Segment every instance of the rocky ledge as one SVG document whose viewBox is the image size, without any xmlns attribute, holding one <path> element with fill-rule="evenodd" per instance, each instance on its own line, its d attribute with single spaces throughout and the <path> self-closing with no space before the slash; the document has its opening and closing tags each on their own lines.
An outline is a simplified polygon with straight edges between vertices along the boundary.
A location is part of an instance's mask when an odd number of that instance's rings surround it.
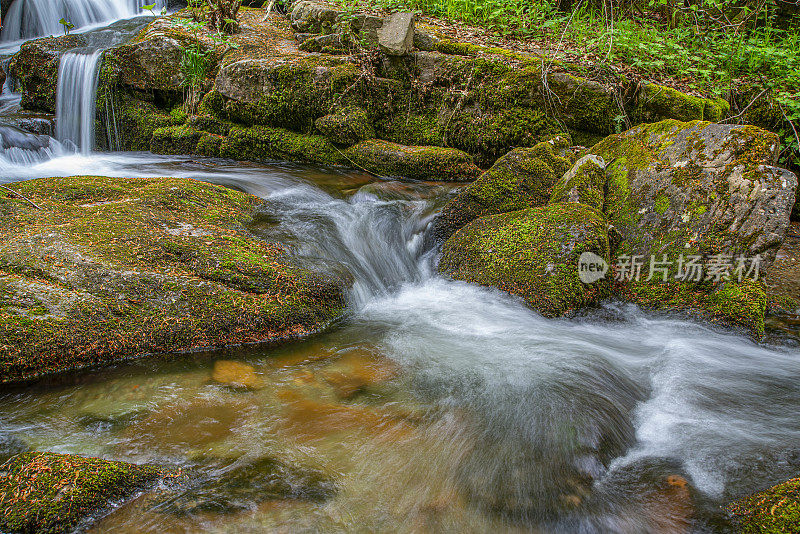
<svg viewBox="0 0 800 534">
<path fill-rule="evenodd" d="M 116 179 L 95 177 L 41 178 L 12 186 L 39 208 L 8 193 L 0 197 L 0 209 L 5 223 L 0 230 L 0 383 L 19 381 L 46 374 L 153 353 L 302 337 L 322 328 L 344 311 L 348 276 L 302 265 L 281 244 L 265 242 L 246 229 L 256 210 L 264 202 L 251 195 L 188 179 Z"/>
</svg>

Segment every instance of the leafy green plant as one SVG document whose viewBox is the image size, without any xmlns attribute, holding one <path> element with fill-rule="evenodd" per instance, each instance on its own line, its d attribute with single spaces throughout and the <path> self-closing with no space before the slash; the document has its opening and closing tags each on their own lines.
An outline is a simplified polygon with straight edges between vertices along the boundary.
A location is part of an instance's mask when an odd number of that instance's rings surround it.
<svg viewBox="0 0 800 534">
<path fill-rule="evenodd" d="M 68 35 L 71 30 L 75 28 L 74 24 L 66 20 L 65 18 L 60 18 L 59 22 L 62 26 L 64 31 L 64 35 Z"/>
</svg>

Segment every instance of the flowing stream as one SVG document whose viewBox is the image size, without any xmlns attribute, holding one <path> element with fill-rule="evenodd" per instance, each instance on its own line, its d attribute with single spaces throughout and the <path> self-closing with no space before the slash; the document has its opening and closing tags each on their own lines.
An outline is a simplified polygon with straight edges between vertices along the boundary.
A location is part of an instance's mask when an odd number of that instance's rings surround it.
<svg viewBox="0 0 800 534">
<path fill-rule="evenodd" d="M 59 86 L 60 114 L 55 139 L 1 126 L 0 183 L 57 175 L 186 176 L 254 193 L 266 201 L 253 231 L 268 240 L 281 240 L 303 255 L 345 265 L 355 278 L 347 316 L 327 332 L 303 342 L 274 347 L 250 347 L 142 359 L 46 379 L 29 386 L 0 390 L 0 456 L 28 448 L 187 468 L 193 483 L 178 487 L 164 486 L 116 508 L 89 532 L 523 532 L 568 533 L 727 532 L 722 504 L 796 475 L 800 470 L 800 352 L 788 339 L 760 345 L 734 332 L 646 313 L 633 306 L 611 303 L 573 319 L 544 319 L 507 293 L 443 279 L 435 274 L 436 246 L 427 235 L 430 221 L 454 189 L 448 184 L 387 182 L 353 171 L 280 163 L 260 165 L 202 158 L 92 152 L 93 88 L 99 51 L 63 56 Z M 250 390 L 231 389 L 211 378 L 233 360 L 255 375 L 256 385 Z"/>
</svg>

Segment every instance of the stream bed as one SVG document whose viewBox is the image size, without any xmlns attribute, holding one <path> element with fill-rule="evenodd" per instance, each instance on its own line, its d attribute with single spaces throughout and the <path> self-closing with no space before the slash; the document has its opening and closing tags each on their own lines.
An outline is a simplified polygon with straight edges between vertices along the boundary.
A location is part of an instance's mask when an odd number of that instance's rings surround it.
<svg viewBox="0 0 800 534">
<path fill-rule="evenodd" d="M 260 165 L 143 153 L 66 155 L 34 164 L 5 164 L 3 182 L 53 175 L 185 176 L 233 187 L 266 199 L 269 216 L 254 230 L 266 239 L 281 240 L 306 255 L 345 264 L 355 277 L 347 316 L 326 332 L 303 342 L 273 347 L 256 346 L 134 360 L 106 368 L 76 372 L 0 392 L 0 448 L 15 446 L 186 468 L 192 483 L 178 487 L 161 487 L 119 507 L 92 527 L 89 532 L 518 532 L 569 533 L 727 532 L 721 506 L 733 499 L 797 475 L 800 464 L 800 351 L 787 341 L 761 345 L 735 332 L 644 312 L 631 305 L 612 303 L 573 319 L 545 319 L 503 292 L 446 280 L 435 274 L 436 247 L 425 235 L 430 221 L 453 188 L 445 184 L 382 181 L 360 172 L 289 164 Z M 247 388 L 226 385 L 230 377 Z"/>
</svg>

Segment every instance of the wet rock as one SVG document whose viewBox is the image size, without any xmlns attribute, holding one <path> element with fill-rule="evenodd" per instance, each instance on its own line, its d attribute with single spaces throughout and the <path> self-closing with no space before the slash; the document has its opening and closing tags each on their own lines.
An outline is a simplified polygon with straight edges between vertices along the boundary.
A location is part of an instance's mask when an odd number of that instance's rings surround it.
<svg viewBox="0 0 800 534">
<path fill-rule="evenodd" d="M 120 179 L 93 177 L 45 178 L 15 184 L 16 189 L 44 209 L 37 209 L 12 197 L 0 198 L 5 223 L 0 234 L 0 263 L 3 267 L 0 298 L 0 382 L 11 382 L 62 370 L 110 362 L 122 358 L 167 351 L 301 337 L 315 331 L 344 312 L 347 274 L 296 265 L 281 244 L 264 242 L 243 228 L 263 201 L 243 193 L 188 179 Z"/>
<path fill-rule="evenodd" d="M 427 146 L 406 146 L 376 139 L 372 139 L 357 144 L 344 151 L 349 160 L 370 172 L 386 176 L 400 176 L 413 179 L 441 181 L 465 181 L 473 179 L 480 174 L 480 169 L 474 164 L 471 155 L 456 149 Z"/>
<path fill-rule="evenodd" d="M 257 389 L 263 387 L 263 380 L 257 375 L 253 366 L 241 362 L 226 360 L 219 360 L 214 363 L 212 375 L 212 380 L 220 384 L 238 388 Z"/>
<path fill-rule="evenodd" d="M 101 510 L 111 503 L 126 498 L 141 489 L 170 474 L 167 470 L 152 466 L 140 465 L 60 454 L 35 452 L 22 454 L 13 458 L 0 467 L 0 499 L 4 504 L 0 517 L 0 530 L 7 532 L 70 532 L 83 520 Z"/>
<path fill-rule="evenodd" d="M 51 138 L 45 135 L 38 135 L 23 131 L 19 129 L 12 127 L 0 125 L 0 148 L 5 149 L 15 147 L 30 151 L 36 151 L 50 147 Z"/>
<path fill-rule="evenodd" d="M 77 35 L 66 35 L 68 36 L 50 37 L 26 42 L 21 46 L 20 50 L 12 59 L 9 65 L 9 74 L 18 82 L 22 95 L 21 106 L 27 110 L 56 113 L 56 97 L 58 70 L 61 55 L 67 51 L 86 46 L 85 36 Z"/>
<path fill-rule="evenodd" d="M 39 135 L 54 136 L 55 130 L 54 120 L 47 118 L 20 118 L 16 124 L 21 129 L 28 132 Z"/>
<path fill-rule="evenodd" d="M 631 462 L 616 466 L 596 484 L 594 493 L 588 498 L 588 505 L 603 510 L 608 510 L 610 514 L 623 518 L 624 531 L 658 532 L 668 534 L 684 534 L 692 532 L 693 520 L 695 513 L 695 491 L 689 477 L 684 473 L 680 462 L 666 458 L 644 457 Z"/>
<path fill-rule="evenodd" d="M 554 359 L 540 378 L 526 384 L 508 382 L 503 393 L 492 396 L 491 406 L 478 407 L 463 414 L 470 419 L 468 427 L 476 433 L 470 437 L 471 445 L 459 465 L 456 478 L 460 491 L 478 506 L 496 514 L 535 524 L 593 505 L 592 494 L 611 462 L 636 442 L 632 413 L 645 395 L 632 379 L 602 361 L 594 360 L 576 365 L 572 355 L 571 361 Z M 590 381 L 594 387 L 587 389 L 565 387 L 566 381 L 555 385 L 549 373 L 575 383 Z M 498 403 L 512 403 L 507 410 L 497 410 Z"/>
<path fill-rule="evenodd" d="M 344 399 L 349 399 L 373 386 L 389 380 L 395 377 L 398 371 L 395 365 L 387 359 L 376 356 L 368 352 L 350 351 L 334 363 L 322 370 L 321 377 L 336 390 L 338 396 Z"/>
<path fill-rule="evenodd" d="M 4 432 L 0 432 L 0 464 L 1 464 L 11 457 L 28 451 L 31 448 L 21 439 L 16 437 L 12 434 Z"/>
<path fill-rule="evenodd" d="M 728 505 L 726 509 L 737 533 L 773 533 L 796 532 L 800 521 L 800 477 L 774 486 L 759 493 L 743 498 Z"/>
<path fill-rule="evenodd" d="M 382 51 L 391 56 L 401 56 L 409 54 L 413 48 L 415 15 L 411 12 L 397 12 L 391 14 L 388 18 L 377 31 L 379 45 Z"/>
<path fill-rule="evenodd" d="M 289 499 L 322 502 L 334 496 L 336 489 L 334 482 L 319 471 L 301 468 L 268 457 L 256 459 L 242 458 L 230 465 L 214 468 L 202 474 L 192 483 L 192 487 L 171 498 L 163 508 L 167 512 L 178 515 L 188 515 L 209 512 L 217 514 L 228 514 L 250 509 L 264 501 Z"/>
<path fill-rule="evenodd" d="M 610 285 L 607 280 L 600 280 L 593 284 L 585 284 L 579 279 L 578 260 L 582 253 L 591 253 L 606 261 L 610 258 L 606 223 L 602 213 L 586 205 L 574 203 L 560 203 L 479 218 L 460 229 L 444 243 L 438 268 L 439 272 L 455 279 L 498 288 L 523 298 L 530 307 L 547 317 L 561 316 L 597 302 L 610 295 Z"/>
<path fill-rule="evenodd" d="M 142 452 L 157 451 L 172 452 L 185 452 L 189 450 L 204 450 L 231 437 L 238 427 L 244 424 L 256 408 L 242 399 L 238 399 L 225 402 L 218 399 L 199 399 L 188 402 L 176 402 L 159 408 L 145 417 L 141 418 L 124 430 L 125 442 L 121 441 L 119 446 L 126 450 L 132 450 Z"/>
<path fill-rule="evenodd" d="M 666 282 L 663 273 L 656 273 L 652 281 L 627 280 L 616 289 L 623 297 L 647 306 L 675 309 L 698 309 L 713 318 L 742 326 L 755 333 L 763 332 L 763 320 L 766 298 L 760 281 L 753 281 L 754 276 L 725 280 L 707 278 L 714 258 L 728 258 L 731 263 L 727 273 L 735 276 L 736 258 L 759 258 L 760 268 L 768 268 L 785 237 L 798 179 L 790 172 L 775 167 L 779 150 L 779 139 L 775 134 L 750 126 L 721 125 L 704 122 L 681 123 L 676 121 L 665 121 L 652 125 L 643 125 L 610 137 L 589 151 L 609 162 L 606 170 L 608 178 L 604 204 L 607 216 L 621 242 L 615 253 L 616 258 L 637 256 L 649 262 L 651 256 L 671 261 Z M 698 257 L 703 271 L 699 280 L 676 281 L 680 255 Z"/>
<path fill-rule="evenodd" d="M 445 240 L 460 228 L 477 218 L 489 215 L 498 214 L 547 204 L 550 199 L 552 189 L 558 178 L 566 172 L 569 167 L 569 162 L 558 154 L 559 149 L 565 149 L 570 145 L 566 137 L 557 137 L 552 140 L 540 143 L 532 148 L 517 148 L 497 160 L 494 165 L 444 206 L 434 225 L 434 234 L 437 239 Z"/>
<path fill-rule="evenodd" d="M 406 420 L 393 414 L 384 414 L 377 410 L 363 406 L 343 404 L 310 398 L 294 388 L 278 391 L 278 398 L 283 402 L 284 422 L 290 432 L 299 439 L 307 441 L 322 439 L 341 432 L 362 431 L 379 438 L 391 440 L 406 437 L 414 431 L 414 427 Z"/>
<path fill-rule="evenodd" d="M 350 146 L 366 139 L 375 138 L 375 132 L 369 117 L 363 109 L 356 107 L 350 107 L 341 109 L 331 114 L 321 117 L 315 121 L 315 127 L 333 142 L 342 145 Z"/>
</svg>

